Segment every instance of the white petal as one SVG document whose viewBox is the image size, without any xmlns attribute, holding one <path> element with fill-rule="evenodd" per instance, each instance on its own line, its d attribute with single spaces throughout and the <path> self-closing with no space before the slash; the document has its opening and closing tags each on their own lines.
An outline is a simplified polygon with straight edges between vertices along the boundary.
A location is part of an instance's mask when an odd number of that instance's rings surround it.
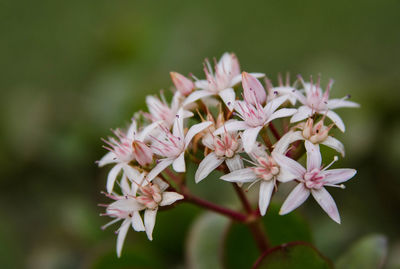
<svg viewBox="0 0 400 269">
<path fill-rule="evenodd" d="M 243 145 L 246 152 L 251 152 L 253 148 L 256 144 L 257 137 L 260 131 L 263 127 L 264 126 L 258 126 L 260 127 L 250 128 L 246 129 L 242 134 L 241 136 Z"/>
<path fill-rule="evenodd" d="M 233 120 L 231 120 L 227 122 L 223 126 L 217 129 L 214 133 L 214 135 L 218 135 L 224 133 L 226 132 L 224 131 L 231 132 L 246 129 L 250 127 L 243 121 Z"/>
<path fill-rule="evenodd" d="M 125 219 L 118 231 L 117 244 L 116 251 L 117 249 L 117 256 L 120 257 L 125 238 L 129 228 L 130 224 L 130 223 L 129 219 Z"/>
<path fill-rule="evenodd" d="M 141 231 L 145 231 L 145 228 L 141 217 L 138 211 L 134 211 L 132 217 L 132 228 L 136 231 L 140 232 Z"/>
<path fill-rule="evenodd" d="M 313 115 L 312 109 L 307 106 L 302 106 L 300 107 L 299 107 L 297 112 L 293 115 L 290 121 L 292 123 L 296 122 L 301 121 Z"/>
<path fill-rule="evenodd" d="M 173 126 L 172 133 L 174 136 L 179 137 L 183 139 L 184 135 L 184 128 L 183 119 L 184 121 L 183 112 L 184 111 L 181 107 L 177 113 L 174 122 Z"/>
<path fill-rule="evenodd" d="M 171 164 L 173 163 L 174 159 L 166 158 L 168 159 L 161 159 L 157 165 L 150 171 L 146 178 L 147 181 L 151 181 L 152 180 L 158 175 Z"/>
<path fill-rule="evenodd" d="M 180 200 L 184 199 L 184 196 L 178 193 L 174 192 L 164 192 L 162 196 L 162 201 L 160 202 L 160 206 L 165 206 L 170 205 L 172 204 L 178 200 Z"/>
<path fill-rule="evenodd" d="M 140 141 L 144 142 L 147 138 L 155 129 L 159 127 L 159 125 L 163 122 L 161 121 L 157 121 L 145 127 L 140 133 L 137 138 Z"/>
<path fill-rule="evenodd" d="M 278 175 L 277 176 L 277 180 L 284 183 L 291 181 L 296 179 L 296 176 L 295 176 L 288 171 L 289 170 L 284 169 L 280 169 L 280 171 Z"/>
<path fill-rule="evenodd" d="M 348 169 L 345 168 L 341 169 L 334 169 L 322 171 L 323 175 L 325 176 L 324 180 L 329 183 L 332 184 L 339 184 L 344 182 L 352 178 L 358 172 L 354 169 Z"/>
<path fill-rule="evenodd" d="M 120 182 L 120 186 L 121 190 L 124 195 L 129 194 L 131 194 L 131 187 L 130 185 L 127 177 L 126 174 L 123 174 L 121 179 Z M 135 195 L 135 193 L 132 194 Z"/>
<path fill-rule="evenodd" d="M 190 94 L 185 100 L 182 105 L 182 107 L 184 107 L 192 103 L 197 101 L 198 100 L 208 96 L 214 95 L 214 93 L 210 91 L 204 90 L 197 90 Z"/>
<path fill-rule="evenodd" d="M 282 105 L 286 100 L 287 98 L 284 96 L 280 96 L 267 103 L 267 104 L 264 108 L 264 110 L 265 114 L 269 117 L 274 113 L 276 109 Z"/>
<path fill-rule="evenodd" d="M 332 100 L 328 100 L 328 104 L 327 105 L 329 109 L 334 109 L 344 107 L 359 107 L 361 106 L 357 103 L 350 101 L 342 99 L 330 99 Z"/>
<path fill-rule="evenodd" d="M 258 177 L 255 173 L 254 173 L 252 168 L 243 168 L 245 169 L 236 170 L 232 172 L 221 177 L 223 180 L 231 182 L 236 182 L 243 183 L 252 182 L 259 178 Z"/>
<path fill-rule="evenodd" d="M 219 92 L 219 95 L 224 102 L 225 104 L 231 112 L 233 110 L 235 103 L 235 93 L 233 89 L 232 88 L 228 88 Z"/>
<path fill-rule="evenodd" d="M 339 115 L 334 112 L 330 110 L 326 113 L 326 116 L 331 119 L 336 126 L 343 132 L 345 132 L 345 126 L 342 120 Z M 320 113 L 323 114 L 325 113 Z"/>
<path fill-rule="evenodd" d="M 307 154 L 307 171 L 311 171 L 314 169 L 320 169 L 321 167 L 322 158 L 321 155 L 320 151 L 319 146 L 318 144 L 314 144 L 307 140 L 305 142 L 305 146 Z"/>
<path fill-rule="evenodd" d="M 123 165 L 122 164 L 118 164 L 114 166 L 110 171 L 107 178 L 107 182 L 106 186 L 107 188 L 107 192 L 110 193 L 112 192 L 115 181 L 122 168 Z"/>
<path fill-rule="evenodd" d="M 208 121 L 193 125 L 188 131 L 185 137 L 185 148 L 187 148 L 187 147 L 191 141 L 194 136 L 202 131 L 211 125 L 212 125 L 212 123 L 211 121 Z"/>
<path fill-rule="evenodd" d="M 275 112 L 268 118 L 267 122 L 270 122 L 275 119 L 280 118 L 291 116 L 297 112 L 297 109 L 285 108 L 283 108 Z"/>
<path fill-rule="evenodd" d="M 272 156 L 274 159 L 279 165 L 281 170 L 285 169 L 286 170 L 298 179 L 302 178 L 306 171 L 306 169 L 296 161 L 281 154 L 274 152 L 272 152 Z"/>
<path fill-rule="evenodd" d="M 173 164 L 173 169 L 177 172 L 185 172 L 186 170 L 184 155 L 184 152 L 182 152 L 177 159 L 174 160 L 172 166 Z"/>
<path fill-rule="evenodd" d="M 230 171 L 232 172 L 236 170 L 242 169 L 244 168 L 244 164 L 242 159 L 240 155 L 238 154 L 237 153 L 234 157 L 225 159 L 225 161 Z"/>
<path fill-rule="evenodd" d="M 209 84 L 207 80 L 196 80 L 195 83 L 196 88 L 206 90 L 209 88 Z"/>
<path fill-rule="evenodd" d="M 304 140 L 304 138 L 302 135 L 301 131 L 297 131 L 293 132 L 294 131 L 290 131 L 283 136 L 281 138 L 274 146 L 274 150 L 273 151 L 278 153 L 283 154 L 286 152 L 289 147 L 290 144 L 296 141 L 300 140 Z"/>
<path fill-rule="evenodd" d="M 270 202 L 271 198 L 274 188 L 275 184 L 274 180 L 266 181 L 262 180 L 260 185 L 259 196 L 259 207 L 260 213 L 263 217 L 266 213 L 267 209 Z"/>
<path fill-rule="evenodd" d="M 123 164 L 122 168 L 123 168 L 124 173 L 128 178 L 130 180 L 137 183 L 137 184 L 141 184 L 142 182 L 143 177 L 141 173 L 136 169 L 127 164 Z"/>
<path fill-rule="evenodd" d="M 336 222 L 340 224 L 340 216 L 336 205 L 335 202 L 332 197 L 329 193 L 325 188 L 321 188 L 317 190 L 312 188 L 311 192 L 313 196 L 318 203 L 325 212 Z"/>
<path fill-rule="evenodd" d="M 195 175 L 195 182 L 198 183 L 205 178 L 214 170 L 218 167 L 224 162 L 224 158 L 218 157 L 216 156 L 215 152 L 211 152 L 213 153 L 208 154 L 200 163 Z"/>
<path fill-rule="evenodd" d="M 331 148 L 332 148 L 338 152 L 344 157 L 345 155 L 344 145 L 338 140 L 336 138 L 329 136 L 321 143 L 321 144 L 325 145 Z"/>
<path fill-rule="evenodd" d="M 284 215 L 292 211 L 298 207 L 309 197 L 310 193 L 310 191 L 306 188 L 305 187 L 303 183 L 299 183 L 291 192 L 287 198 L 286 199 L 281 208 L 279 213 L 280 215 Z"/>
<path fill-rule="evenodd" d="M 144 214 L 144 221 L 146 233 L 149 240 L 152 240 L 152 234 L 155 224 L 156 219 L 157 209 L 153 210 L 147 209 Z"/>
<path fill-rule="evenodd" d="M 111 163 L 115 163 L 116 162 L 116 158 L 117 158 L 114 152 L 109 152 L 103 156 L 98 162 L 98 166 L 101 167 L 105 166 L 106 165 Z"/>
<path fill-rule="evenodd" d="M 139 211 L 144 209 L 144 206 L 138 202 L 133 198 L 124 199 L 126 198 L 117 200 L 110 204 L 107 210 L 111 212 L 114 210 L 131 211 Z"/>
<path fill-rule="evenodd" d="M 126 135 L 128 139 L 133 139 L 135 135 L 136 132 L 137 134 L 137 124 L 135 119 L 132 119 L 132 122 L 128 130 Z"/>
<path fill-rule="evenodd" d="M 162 192 L 166 190 L 169 186 L 169 184 L 160 178 L 158 177 L 154 179 L 153 182 L 153 183 L 157 184 Z"/>
<path fill-rule="evenodd" d="M 238 83 L 242 81 L 242 75 L 240 74 L 238 75 L 237 75 L 232 79 L 231 83 L 231 87 L 233 87 L 238 84 Z M 265 76 L 265 74 L 263 73 L 248 73 L 251 75 L 257 78 L 261 78 Z"/>
</svg>

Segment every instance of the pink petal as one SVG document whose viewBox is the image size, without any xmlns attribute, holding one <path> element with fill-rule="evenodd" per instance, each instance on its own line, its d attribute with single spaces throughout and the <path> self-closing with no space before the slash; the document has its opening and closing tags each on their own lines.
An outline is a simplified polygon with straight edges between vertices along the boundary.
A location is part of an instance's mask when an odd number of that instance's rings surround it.
<svg viewBox="0 0 400 269">
<path fill-rule="evenodd" d="M 325 176 L 324 180 L 328 183 L 333 184 L 339 184 L 345 182 L 353 177 L 358 172 L 354 169 L 350 169 L 345 168 L 341 169 L 333 169 L 322 171 L 323 175 Z"/>
<path fill-rule="evenodd" d="M 279 214 L 282 215 L 289 213 L 304 203 L 304 201 L 308 198 L 310 194 L 310 190 L 306 189 L 303 183 L 299 183 L 291 192 L 287 198 L 286 199 L 280 210 Z"/>
<path fill-rule="evenodd" d="M 296 161 L 281 154 L 273 151 L 272 156 L 274 159 L 279 165 L 281 170 L 285 169 L 286 170 L 298 179 L 302 179 L 306 171 L 306 169 Z"/>
<path fill-rule="evenodd" d="M 318 144 L 316 145 L 307 140 L 305 142 L 305 146 L 307 154 L 307 171 L 311 171 L 315 169 L 318 169 L 318 171 L 321 167 L 322 158 Z"/>
<path fill-rule="evenodd" d="M 329 193 L 325 188 L 321 188 L 319 189 L 312 189 L 311 192 L 313 196 L 318 203 L 321 207 L 329 216 L 331 218 L 340 225 L 340 216 L 336 205 L 335 202 L 332 197 Z"/>
<path fill-rule="evenodd" d="M 253 105 L 257 103 L 264 104 L 266 101 L 267 97 L 266 92 L 259 80 L 246 72 L 242 72 L 242 80 L 243 90 L 244 100 L 249 103 Z"/>
<path fill-rule="evenodd" d="M 266 181 L 262 180 L 260 184 L 259 195 L 259 207 L 260 213 L 263 217 L 266 213 L 267 209 L 270 202 L 271 198 L 275 185 L 275 184 L 274 180 Z"/>
<path fill-rule="evenodd" d="M 224 158 L 218 157 L 216 155 L 213 151 L 212 153 L 208 154 L 200 163 L 195 175 L 195 182 L 198 183 L 205 178 L 214 170 L 218 167 L 224 162 Z"/>
<path fill-rule="evenodd" d="M 195 87 L 193 81 L 180 74 L 176 72 L 170 72 L 170 75 L 173 82 L 178 91 L 184 96 L 186 96 L 190 94 L 193 90 Z"/>
</svg>

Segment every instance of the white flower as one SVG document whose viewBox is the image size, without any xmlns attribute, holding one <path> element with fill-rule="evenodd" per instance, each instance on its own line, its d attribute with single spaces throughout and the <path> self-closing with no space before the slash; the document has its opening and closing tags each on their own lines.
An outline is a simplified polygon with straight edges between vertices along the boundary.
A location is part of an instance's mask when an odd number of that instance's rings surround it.
<svg viewBox="0 0 400 269">
<path fill-rule="evenodd" d="M 146 96 L 146 103 L 149 109 L 149 113 L 143 113 L 147 118 L 153 122 L 157 122 L 162 121 L 167 128 L 169 128 L 173 125 L 176 115 L 181 107 L 183 96 L 180 91 L 176 91 L 173 96 L 171 106 L 169 106 L 162 92 L 160 95 L 161 99 L 157 97 L 153 96 Z M 185 118 L 193 116 L 193 113 L 189 112 L 190 111 L 183 110 L 182 117 Z"/>
<path fill-rule="evenodd" d="M 306 122 L 301 123 L 296 127 L 302 130 L 300 131 L 290 131 L 283 136 L 281 138 L 274 146 L 275 149 L 279 148 L 279 152 L 285 152 L 288 148 L 290 144 L 296 141 L 301 140 L 305 140 L 309 141 L 314 144 L 322 144 L 334 149 L 338 152 L 344 157 L 345 156 L 345 152 L 343 144 L 335 138 L 331 136 L 329 136 L 329 132 L 333 125 L 328 126 L 324 126 L 324 118 L 322 119 L 314 125 L 314 122 L 312 118 L 309 118 Z"/>
<path fill-rule="evenodd" d="M 272 120 L 293 115 L 298 110 L 285 108 L 278 110 L 277 109 L 288 99 L 284 96 L 279 97 L 267 103 L 264 108 L 258 101 L 257 97 L 253 91 L 248 94 L 253 97 L 253 105 L 247 101 L 237 101 L 235 105 L 235 109 L 238 113 L 238 116 L 244 121 L 233 120 L 229 121 L 222 127 L 216 130 L 215 135 L 223 133 L 225 129 L 229 132 L 243 130 L 242 139 L 243 145 L 246 152 L 251 152 L 255 144 L 258 135 L 262 128 L 270 123 Z"/>
<path fill-rule="evenodd" d="M 165 192 L 169 185 L 165 182 L 158 178 L 157 178 L 152 182 L 142 186 L 136 187 L 134 189 L 130 188 L 128 183 L 121 184 L 122 196 L 108 195 L 108 196 L 116 201 L 107 206 L 106 213 L 105 215 L 116 218 L 104 226 L 103 229 L 123 219 L 123 222 L 118 230 L 117 245 L 117 255 L 120 257 L 124 241 L 130 225 L 136 231 L 145 231 L 149 240 L 152 240 L 152 234 L 156 219 L 156 215 L 159 206 L 166 206 L 184 198 L 182 195 L 175 192 Z M 138 213 L 144 209 L 144 225 L 140 214 L 140 213 Z M 132 187 L 136 185 L 133 183 Z M 138 193 L 136 194 L 136 189 Z"/>
<path fill-rule="evenodd" d="M 231 172 L 232 171 L 237 170 L 243 168 L 243 162 L 241 157 L 238 153 L 243 152 L 241 142 L 239 138 L 239 134 L 235 132 L 230 133 L 226 132 L 218 136 L 206 136 L 210 139 L 203 139 L 203 144 L 207 147 L 212 150 L 200 163 L 195 175 L 195 182 L 197 183 L 207 177 L 211 172 L 217 168 L 224 162 L 225 162 Z"/>
<path fill-rule="evenodd" d="M 324 93 L 320 87 L 320 78 L 318 78 L 317 82 L 314 86 L 313 83 L 305 83 L 301 77 L 299 78 L 303 84 L 306 97 L 301 92 L 297 90 L 293 93 L 296 97 L 303 105 L 299 107 L 298 112 L 291 117 L 291 122 L 297 122 L 305 119 L 311 117 L 315 113 L 321 114 L 325 115 L 331 119 L 339 129 L 343 132 L 345 131 L 345 126 L 342 120 L 332 109 L 343 107 L 359 107 L 359 104 L 346 100 L 350 97 L 348 96 L 341 99 L 333 99 L 329 100 L 330 89 L 332 88 L 333 80 L 330 81 L 325 92 Z"/>
<path fill-rule="evenodd" d="M 274 189 L 277 186 L 276 181 L 287 182 L 295 179 L 295 177 L 286 170 L 281 168 L 273 158 L 275 152 L 273 150 L 272 156 L 269 156 L 264 149 L 259 146 L 249 155 L 253 160 L 252 164 L 255 166 L 234 171 L 221 177 L 221 179 L 231 182 L 242 183 L 251 183 L 250 188 L 254 183 L 260 182 L 259 195 L 259 209 L 261 215 L 265 215 Z"/>
<path fill-rule="evenodd" d="M 151 170 L 147 177 L 149 182 L 170 165 L 172 164 L 173 168 L 176 172 L 185 172 L 186 168 L 184 156 L 185 152 L 194 136 L 212 124 L 212 122 L 208 121 L 193 125 L 185 135 L 183 125 L 183 118 L 182 116 L 183 110 L 181 109 L 176 116 L 172 134 L 166 127 L 162 126 L 162 134 L 158 137 L 153 137 L 153 142 L 151 146 L 154 153 L 165 158 L 158 160 L 158 164 Z"/>
<path fill-rule="evenodd" d="M 114 131 L 116 138 L 109 138 L 109 140 L 103 140 L 108 146 L 104 147 L 110 151 L 98 161 L 98 165 L 102 167 L 108 164 L 114 163 L 116 164 L 109 172 L 107 180 L 107 189 L 108 193 L 111 193 L 114 185 L 114 183 L 121 170 L 130 178 L 134 177 L 136 174 L 136 170 L 129 165 L 130 162 L 135 160 L 142 165 L 146 165 L 152 162 L 152 153 L 149 147 L 145 143 L 148 137 L 160 123 L 156 122 L 145 127 L 142 131 L 138 132 L 136 120 L 132 118 L 132 122 L 127 132 L 125 133 L 118 129 Z"/>
<path fill-rule="evenodd" d="M 196 87 L 200 89 L 190 94 L 184 102 L 183 107 L 200 99 L 211 96 L 219 95 L 223 101 L 230 110 L 233 110 L 235 101 L 235 94 L 233 87 L 241 81 L 240 67 L 236 55 L 232 53 L 224 53 L 219 62 L 215 64 L 215 75 L 208 60 L 205 61 L 204 70 L 206 76 L 206 80 L 197 80 L 195 83 Z M 253 73 L 254 76 L 263 78 L 264 74 L 258 73 Z"/>
<path fill-rule="evenodd" d="M 340 216 L 335 202 L 324 186 L 328 186 L 344 188 L 344 185 L 337 185 L 352 178 L 356 174 L 356 170 L 352 169 L 335 169 L 327 170 L 332 163 L 323 169 L 321 167 L 321 156 L 318 145 L 315 145 L 306 140 L 305 144 L 307 152 L 307 170 L 297 162 L 281 154 L 277 154 L 273 156 L 277 163 L 283 168 L 287 170 L 296 177 L 299 183 L 292 191 L 287 198 L 281 208 L 280 213 L 282 215 L 287 214 L 298 207 L 308 198 L 311 193 L 315 199 L 325 212 L 336 222 L 340 224 Z"/>
</svg>

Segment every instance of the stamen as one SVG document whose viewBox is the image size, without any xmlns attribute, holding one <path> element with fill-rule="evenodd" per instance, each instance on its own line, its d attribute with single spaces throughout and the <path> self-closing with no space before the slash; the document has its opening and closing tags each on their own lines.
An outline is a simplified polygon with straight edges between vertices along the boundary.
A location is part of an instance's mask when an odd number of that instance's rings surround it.
<svg viewBox="0 0 400 269">
<path fill-rule="evenodd" d="M 338 156 L 334 156 L 333 161 L 321 170 L 322 171 L 324 171 L 334 164 L 339 159 Z"/>
</svg>

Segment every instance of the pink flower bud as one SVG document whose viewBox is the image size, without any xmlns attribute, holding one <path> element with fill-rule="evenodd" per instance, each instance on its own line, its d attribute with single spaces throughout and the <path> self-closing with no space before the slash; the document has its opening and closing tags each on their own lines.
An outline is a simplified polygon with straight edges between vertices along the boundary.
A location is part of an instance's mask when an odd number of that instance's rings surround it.
<svg viewBox="0 0 400 269">
<path fill-rule="evenodd" d="M 262 85 L 257 78 L 251 75 L 246 72 L 242 72 L 242 84 L 244 92 L 244 100 L 249 103 L 255 105 L 256 103 L 263 104 L 265 103 L 267 99 L 267 95 L 265 90 Z"/>
<path fill-rule="evenodd" d="M 152 163 L 153 159 L 153 153 L 151 149 L 144 143 L 140 141 L 136 140 L 135 139 L 132 143 L 132 149 L 134 157 L 138 163 L 142 166 L 146 166 Z"/>
<path fill-rule="evenodd" d="M 176 72 L 170 72 L 170 75 L 173 82 L 178 91 L 183 95 L 186 96 L 188 95 L 194 90 L 195 86 L 192 80 L 191 80 L 180 74 Z"/>
</svg>

